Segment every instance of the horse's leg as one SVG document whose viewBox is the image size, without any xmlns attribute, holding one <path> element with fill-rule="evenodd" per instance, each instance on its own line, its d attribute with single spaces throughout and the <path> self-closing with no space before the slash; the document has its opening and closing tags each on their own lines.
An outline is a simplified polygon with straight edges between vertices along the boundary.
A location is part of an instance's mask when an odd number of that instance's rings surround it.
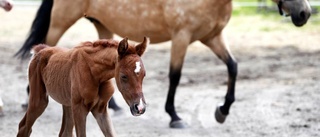
<svg viewBox="0 0 320 137">
<path fill-rule="evenodd" d="M 170 115 L 171 119 L 170 126 L 172 128 L 183 128 L 186 126 L 185 124 L 177 114 L 175 110 L 174 101 L 174 99 L 177 87 L 179 83 L 181 75 L 181 71 L 183 66 L 184 59 L 188 45 L 190 44 L 190 40 L 191 36 L 190 33 L 180 31 L 182 32 L 180 32 L 173 36 L 172 41 L 171 55 L 170 62 L 170 67 L 169 78 L 170 82 L 169 85 L 169 89 L 166 102 L 165 107 L 166 112 Z"/>
<path fill-rule="evenodd" d="M 55 46 L 65 31 L 79 19 L 83 16 L 84 12 L 84 8 L 83 4 L 87 3 L 86 2 L 77 0 L 70 1 L 60 0 L 55 0 L 52 9 L 50 24 L 48 32 L 46 38 L 45 43 L 51 46 Z"/>
<path fill-rule="evenodd" d="M 104 135 L 105 136 L 109 137 L 113 137 L 114 135 L 114 131 L 111 120 L 108 114 L 106 107 L 108 104 L 108 102 L 112 95 L 114 91 L 111 81 L 109 81 L 100 86 L 99 92 L 100 98 L 97 104 L 91 111 L 97 122 L 100 128 Z"/>
<path fill-rule="evenodd" d="M 73 125 L 73 120 L 72 111 L 70 106 L 64 106 L 63 104 L 63 112 L 62 123 L 59 135 L 59 137 L 72 137 L 72 132 L 74 124 Z"/>
<path fill-rule="evenodd" d="M 235 88 L 237 73 L 237 63 L 228 48 L 228 46 L 225 42 L 223 37 L 222 32 L 221 33 L 217 35 L 217 36 L 210 39 L 204 40 L 201 41 L 210 48 L 226 65 L 228 70 L 228 86 L 227 93 L 225 97 L 225 102 L 222 106 L 218 106 L 216 110 L 215 115 L 216 120 L 220 123 L 222 123 L 225 121 L 226 117 L 229 113 L 229 110 L 231 105 L 235 100 Z"/>
<path fill-rule="evenodd" d="M 99 39 L 109 39 L 113 38 L 113 33 L 108 30 L 102 23 L 97 20 L 93 18 L 88 18 L 94 25 L 98 33 Z"/>
<path fill-rule="evenodd" d="M 88 18 L 94 25 L 98 33 L 99 37 L 99 39 L 109 39 L 113 38 L 113 33 L 109 31 L 106 27 L 97 20 L 92 18 Z M 117 112 L 122 112 L 119 110 L 122 110 L 116 103 L 114 98 L 112 97 L 109 102 L 108 108 L 110 108 Z"/>
<path fill-rule="evenodd" d="M 114 130 L 112 124 L 112 122 L 106 109 L 106 106 L 104 106 L 103 111 L 101 107 L 100 106 L 100 110 L 96 109 L 95 109 L 91 111 L 97 122 L 100 128 L 104 135 L 104 136 L 108 137 L 112 137 L 116 135 L 114 135 Z"/>
<path fill-rule="evenodd" d="M 75 125 L 76 135 L 78 137 L 85 137 L 86 135 L 86 119 L 89 112 L 87 107 L 83 104 L 83 100 L 82 99 L 80 100 L 76 100 L 78 101 L 73 100 L 72 108 L 74 125 Z"/>
<path fill-rule="evenodd" d="M 44 111 L 48 104 L 48 98 L 44 84 L 40 79 L 38 75 L 35 74 L 32 78 L 33 83 L 30 83 L 30 88 L 29 105 L 27 109 L 27 111 L 25 115 L 19 124 L 19 129 L 17 137 L 23 137 L 30 136 L 32 127 L 35 121 Z"/>
</svg>

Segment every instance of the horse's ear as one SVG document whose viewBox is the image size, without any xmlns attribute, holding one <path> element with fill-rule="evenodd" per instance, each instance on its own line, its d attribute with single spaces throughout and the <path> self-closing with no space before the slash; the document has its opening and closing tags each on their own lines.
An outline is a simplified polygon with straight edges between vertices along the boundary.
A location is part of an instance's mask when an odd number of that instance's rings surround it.
<svg viewBox="0 0 320 137">
<path fill-rule="evenodd" d="M 120 57 L 120 58 L 125 55 L 128 49 L 128 38 L 124 38 L 124 39 L 120 41 L 118 48 L 118 53 Z"/>
<path fill-rule="evenodd" d="M 145 52 L 147 45 L 149 45 L 150 41 L 148 37 L 144 37 L 144 41 L 143 42 L 139 44 L 135 47 L 136 49 L 137 54 L 140 56 Z"/>
</svg>

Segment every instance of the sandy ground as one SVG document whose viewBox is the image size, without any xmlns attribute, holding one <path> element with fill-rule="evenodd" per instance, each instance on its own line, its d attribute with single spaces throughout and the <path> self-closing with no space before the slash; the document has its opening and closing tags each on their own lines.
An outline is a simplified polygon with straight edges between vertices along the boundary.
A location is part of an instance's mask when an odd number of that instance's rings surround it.
<svg viewBox="0 0 320 137">
<path fill-rule="evenodd" d="M 232 107 L 229 117 L 224 124 L 218 124 L 213 116 L 216 105 L 223 100 L 226 90 L 227 71 L 225 65 L 201 43 L 195 42 L 189 47 L 179 88 L 176 97 L 177 111 L 189 126 L 185 129 L 172 129 L 168 128 L 169 116 L 163 111 L 168 87 L 168 75 L 170 48 L 170 42 L 153 45 L 149 46 L 147 52 L 143 58 L 147 71 L 147 75 L 144 83 L 144 91 L 148 106 L 146 113 L 139 117 L 133 117 L 119 92 L 114 93 L 116 100 L 125 111 L 120 115 L 114 115 L 111 109 L 113 123 L 118 136 L 123 137 L 229 137 L 235 136 L 240 137 L 320 137 L 320 28 L 307 24 L 303 29 L 297 28 L 283 20 L 276 21 L 265 20 L 260 17 L 237 17 L 232 19 L 226 30 L 227 37 L 231 49 L 239 64 L 238 80 L 236 90 L 236 101 Z M 21 107 L 21 103 L 25 103 L 27 95 L 25 89 L 27 84 L 26 71 L 27 64 L 12 57 L 15 52 L 20 48 L 25 39 L 38 6 L 16 6 L 9 14 L 0 9 L 0 94 L 5 104 L 3 109 L 5 115 L 0 118 L 0 137 L 11 137 L 16 135 L 19 123 L 25 112 Z M 46 110 L 36 122 L 31 136 L 38 137 L 45 137 L 58 136 L 61 122 L 61 106 L 51 99 Z M 98 39 L 94 27 L 86 20 L 80 20 L 67 32 L 59 42 L 60 46 L 71 47 L 79 42 Z M 89 113 L 87 124 L 87 136 L 92 137 L 98 137 L 102 135 L 93 117 Z"/>
</svg>

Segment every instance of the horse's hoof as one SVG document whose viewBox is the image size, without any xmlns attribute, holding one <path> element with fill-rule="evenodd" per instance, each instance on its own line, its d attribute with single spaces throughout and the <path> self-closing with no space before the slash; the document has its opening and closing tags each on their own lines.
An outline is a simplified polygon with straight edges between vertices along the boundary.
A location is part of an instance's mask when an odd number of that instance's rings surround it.
<svg viewBox="0 0 320 137">
<path fill-rule="evenodd" d="M 217 121 L 218 122 L 222 124 L 222 122 L 223 124 L 225 120 L 227 116 L 228 115 L 225 115 L 221 112 L 220 107 L 223 105 L 218 105 L 215 112 L 215 117 Z"/>
<path fill-rule="evenodd" d="M 169 126 L 171 127 L 169 128 L 173 128 L 180 129 L 187 128 L 187 124 L 181 120 L 177 120 L 179 121 L 174 121 L 170 122 Z"/>
</svg>

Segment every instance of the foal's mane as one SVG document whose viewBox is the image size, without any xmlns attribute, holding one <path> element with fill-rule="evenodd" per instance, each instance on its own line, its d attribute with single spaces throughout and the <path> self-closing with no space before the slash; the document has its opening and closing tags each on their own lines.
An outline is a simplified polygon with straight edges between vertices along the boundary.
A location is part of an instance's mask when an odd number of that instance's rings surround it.
<svg viewBox="0 0 320 137">
<path fill-rule="evenodd" d="M 106 48 L 115 48 L 115 50 L 118 46 L 119 42 L 114 40 L 108 39 L 100 39 L 102 40 L 98 40 L 94 42 L 92 42 L 88 41 L 80 43 L 78 46 L 74 47 L 76 49 L 82 49 L 89 54 L 94 53 L 95 53 L 102 50 Z"/>
<path fill-rule="evenodd" d="M 119 45 L 120 42 L 119 42 L 115 40 L 109 39 L 102 39 L 92 42 L 88 41 L 80 43 L 79 45 L 74 48 L 77 49 L 83 49 L 86 53 L 90 54 L 92 53 L 96 53 L 103 50 L 107 48 L 113 48 L 117 49 Z M 136 47 L 129 44 L 128 47 L 128 49 L 125 54 L 127 55 L 132 54 L 137 54 L 137 52 L 135 48 Z"/>
</svg>

